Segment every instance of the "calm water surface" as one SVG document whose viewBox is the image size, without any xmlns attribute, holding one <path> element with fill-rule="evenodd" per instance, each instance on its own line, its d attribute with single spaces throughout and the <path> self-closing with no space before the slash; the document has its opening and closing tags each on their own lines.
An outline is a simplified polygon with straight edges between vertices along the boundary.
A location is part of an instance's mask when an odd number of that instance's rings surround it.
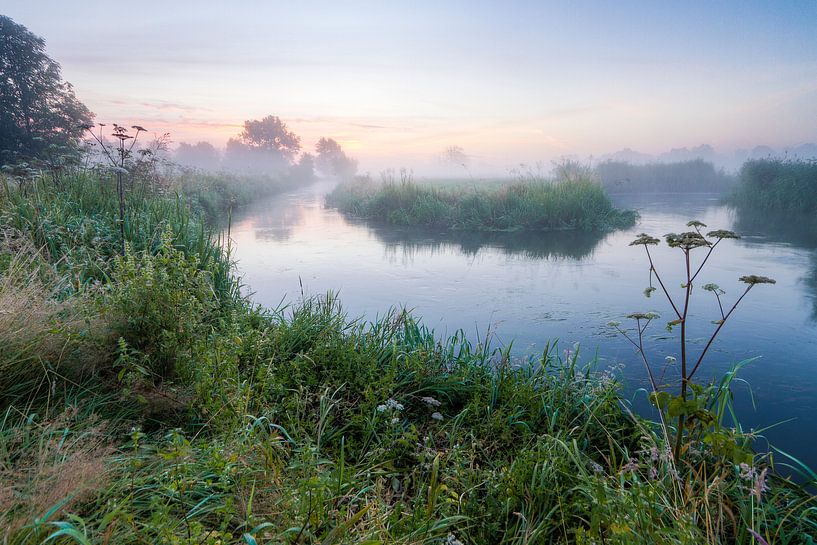
<svg viewBox="0 0 817 545">
<path fill-rule="evenodd" d="M 738 361 L 757 357 L 738 375 L 751 385 L 754 407 L 747 385 L 736 384 L 736 406 L 744 426 L 757 429 L 779 424 L 763 434 L 773 444 L 817 468 L 817 255 L 808 242 L 791 243 L 765 226 L 738 224 L 733 212 L 711 195 L 666 195 L 621 199 L 619 205 L 639 209 L 641 219 L 633 229 L 600 237 L 574 233 L 532 234 L 446 234 L 370 226 L 348 220 L 323 204 L 330 186 L 319 184 L 251 206 L 233 221 L 232 238 L 239 271 L 257 302 L 273 308 L 300 299 L 302 283 L 306 295 L 336 291 L 349 315 L 372 319 L 395 306 L 406 306 L 442 336 L 463 328 L 476 341 L 490 328 L 498 345 L 513 342 L 513 351 L 521 356 L 540 353 L 549 339 L 558 339 L 563 349 L 579 342 L 588 359 L 597 351 L 602 364 L 619 367 L 637 407 L 647 407 L 638 389 L 644 385 L 644 368 L 629 344 L 606 325 L 613 320 L 628 322 L 622 316 L 635 311 L 656 311 L 666 318 L 653 323 L 648 331 L 651 359 L 661 363 L 667 355 L 678 356 L 677 336 L 669 335 L 662 326 L 673 312 L 658 291 L 649 300 L 641 293 L 648 284 L 648 265 L 642 248 L 627 246 L 637 233 L 646 232 L 657 236 L 682 230 L 689 219 L 699 219 L 712 228 L 740 229 L 745 238 L 721 243 L 696 284 L 715 282 L 726 290 L 725 300 L 730 303 L 743 289 L 737 278 L 747 273 L 775 277 L 776 286 L 756 285 L 723 329 L 698 377 L 720 373 Z M 709 292 L 696 291 L 692 309 L 693 354 L 702 348 L 719 317 L 715 299 Z M 657 267 L 671 291 L 681 299 L 682 253 L 662 245 L 654 251 Z"/>
</svg>

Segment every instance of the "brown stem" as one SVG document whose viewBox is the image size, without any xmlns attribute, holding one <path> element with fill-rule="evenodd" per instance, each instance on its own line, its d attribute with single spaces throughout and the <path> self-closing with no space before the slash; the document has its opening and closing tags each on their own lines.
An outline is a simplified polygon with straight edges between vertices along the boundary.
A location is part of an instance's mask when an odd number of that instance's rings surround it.
<svg viewBox="0 0 817 545">
<path fill-rule="evenodd" d="M 752 288 L 754 284 L 749 284 L 744 292 L 737 300 L 726 315 L 721 321 L 716 329 L 713 333 L 692 369 L 687 380 L 691 380 L 700 366 L 708 350 L 711 346 L 724 324 L 741 301 Z"/>
<path fill-rule="evenodd" d="M 687 281 L 685 285 L 685 296 L 683 314 L 681 318 L 681 390 L 680 397 L 685 403 L 687 396 L 687 363 L 686 340 L 686 320 L 688 313 L 692 283 L 692 279 L 690 261 L 690 250 L 684 250 Z M 678 425 L 676 433 L 676 439 L 674 451 L 674 458 L 678 461 L 683 440 L 683 434 L 685 426 L 685 417 L 682 413 L 678 418 Z"/>
<path fill-rule="evenodd" d="M 677 308 L 673 300 L 660 277 L 655 267 L 650 253 L 647 245 L 644 245 L 645 250 L 650 264 L 651 270 L 654 274 L 660 285 L 665 295 L 679 319 L 681 318 L 681 314 Z"/>
</svg>

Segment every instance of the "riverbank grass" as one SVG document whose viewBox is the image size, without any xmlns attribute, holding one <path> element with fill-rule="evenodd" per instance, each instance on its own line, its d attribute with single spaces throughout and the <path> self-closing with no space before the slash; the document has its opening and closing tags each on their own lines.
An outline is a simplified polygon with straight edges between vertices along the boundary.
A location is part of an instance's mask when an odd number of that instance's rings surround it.
<svg viewBox="0 0 817 545">
<path fill-rule="evenodd" d="M 633 226 L 638 215 L 633 211 L 616 209 L 600 185 L 593 181 L 584 179 L 559 181 L 527 180 L 497 187 L 436 186 L 420 184 L 410 180 L 374 182 L 367 178 L 361 178 L 339 186 L 327 197 L 327 202 L 347 215 L 385 224 L 456 230 L 485 231 L 536 231 L 575 230 L 603 232 Z"/>
<path fill-rule="evenodd" d="M 125 256 L 117 253 L 117 201 L 99 179 L 77 173 L 57 188 L 45 180 L 0 194 L 0 302 L 15 313 L 0 312 L 0 527 L 6 544 L 172 543 L 185 545 L 343 543 L 463 544 L 526 543 L 762 543 L 808 543 L 817 530 L 817 505 L 806 489 L 778 476 L 765 456 L 735 461 L 703 440 L 678 463 L 672 457 L 658 425 L 630 413 L 615 376 L 583 364 L 577 346 L 564 351 L 550 344 L 539 358 L 518 362 L 506 351 L 470 342 L 462 332 L 442 339 L 407 312 L 394 311 L 371 323 L 349 317 L 334 296 L 308 298 L 283 309 L 263 309 L 242 296 L 223 246 L 180 199 L 144 191 L 129 194 Z M 736 442 L 751 438 L 735 429 Z"/>
</svg>

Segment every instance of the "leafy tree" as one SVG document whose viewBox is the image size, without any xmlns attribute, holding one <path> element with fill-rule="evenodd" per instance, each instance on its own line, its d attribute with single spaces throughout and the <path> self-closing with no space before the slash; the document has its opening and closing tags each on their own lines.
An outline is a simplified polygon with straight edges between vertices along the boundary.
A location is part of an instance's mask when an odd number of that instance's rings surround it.
<svg viewBox="0 0 817 545">
<path fill-rule="evenodd" d="M 227 143 L 225 151 L 225 162 L 234 168 L 269 173 L 283 170 L 291 165 L 294 157 L 301 148 L 300 137 L 293 133 L 279 117 L 270 115 L 260 120 L 249 120 L 245 121 L 243 130 L 237 138 L 230 139 Z"/>
<path fill-rule="evenodd" d="M 70 84 L 62 80 L 60 66 L 45 53 L 45 41 L 6 16 L 0 16 L 0 158 L 5 160 L 14 159 L 41 159 L 54 154 L 55 150 L 67 151 L 75 150 L 84 129 L 91 121 L 93 115 L 76 97 Z"/>
<path fill-rule="evenodd" d="M 316 145 L 316 155 L 315 164 L 319 171 L 326 175 L 345 177 L 353 176 L 357 170 L 357 161 L 347 156 L 335 139 L 327 138 L 321 138 Z"/>
</svg>

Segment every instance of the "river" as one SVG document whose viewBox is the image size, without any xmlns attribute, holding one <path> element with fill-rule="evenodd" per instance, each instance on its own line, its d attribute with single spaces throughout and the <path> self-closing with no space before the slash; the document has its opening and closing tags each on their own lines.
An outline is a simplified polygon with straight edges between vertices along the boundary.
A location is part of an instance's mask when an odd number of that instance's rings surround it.
<svg viewBox="0 0 817 545">
<path fill-rule="evenodd" d="M 700 194 L 615 197 L 617 205 L 638 209 L 641 217 L 634 228 L 601 236 L 575 233 L 443 233 L 369 226 L 365 222 L 348 220 L 323 203 L 331 185 L 320 183 L 249 206 L 234 217 L 230 235 L 239 273 L 255 301 L 271 308 L 296 302 L 302 296 L 337 292 L 349 316 L 372 319 L 399 305 L 410 309 L 441 336 L 463 329 L 473 340 L 482 339 L 489 330 L 497 346 L 513 343 L 513 353 L 521 357 L 541 353 L 547 341 L 559 339 L 560 351 L 579 343 L 587 362 L 598 353 L 599 365 L 614 367 L 625 382 L 627 395 L 637 409 L 647 410 L 642 387 L 646 387 L 645 369 L 630 344 L 606 324 L 612 320 L 627 325 L 626 314 L 636 311 L 656 311 L 663 316 L 646 330 L 648 353 L 659 374 L 666 373 L 667 381 L 676 370 L 664 363 L 666 355 L 678 357 L 677 331 L 670 335 L 663 326 L 673 315 L 660 290 L 645 298 L 649 269 L 643 248 L 627 245 L 641 231 L 657 236 L 684 230 L 688 219 L 701 220 L 712 229 L 736 229 L 736 214 L 714 195 Z M 725 290 L 724 301 L 729 305 L 745 287 L 737 278 L 748 273 L 775 277 L 777 285 L 756 285 L 723 329 L 700 373 L 699 379 L 716 376 L 737 362 L 756 357 L 738 375 L 747 382 L 735 383 L 735 406 L 745 430 L 772 427 L 763 433 L 758 447 L 770 443 L 817 468 L 817 255 L 808 242 L 794 243 L 759 221 L 742 223 L 744 239 L 722 241 L 696 283 L 715 283 Z M 696 289 L 691 309 L 690 328 L 693 355 L 702 348 L 720 315 L 714 295 Z M 674 296 L 681 298 L 682 253 L 662 245 L 654 250 L 656 267 Z"/>
</svg>

